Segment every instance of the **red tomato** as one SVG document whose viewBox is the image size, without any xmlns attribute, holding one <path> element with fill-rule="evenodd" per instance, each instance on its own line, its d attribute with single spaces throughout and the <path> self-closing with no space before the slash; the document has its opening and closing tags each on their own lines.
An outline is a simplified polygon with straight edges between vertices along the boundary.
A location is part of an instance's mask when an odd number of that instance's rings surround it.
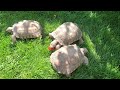
<svg viewBox="0 0 120 90">
<path fill-rule="evenodd" d="M 51 51 L 55 50 L 55 48 L 51 48 L 49 45 L 48 49 Z"/>
</svg>

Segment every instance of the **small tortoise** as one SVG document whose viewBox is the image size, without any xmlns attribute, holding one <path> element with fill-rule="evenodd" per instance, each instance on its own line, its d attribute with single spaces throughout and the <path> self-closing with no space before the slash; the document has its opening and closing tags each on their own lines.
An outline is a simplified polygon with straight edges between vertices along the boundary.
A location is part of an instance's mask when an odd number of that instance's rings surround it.
<svg viewBox="0 0 120 90">
<path fill-rule="evenodd" d="M 57 28 L 56 30 L 51 33 L 49 33 L 49 37 L 54 40 L 50 43 L 50 44 L 48 48 L 50 50 L 54 50 L 58 49 L 62 46 L 67 45 L 69 45 L 77 41 L 79 41 L 80 44 L 84 43 L 83 42 L 82 37 L 82 33 L 77 24 L 75 23 L 70 22 L 66 22 L 64 23 Z"/>
<path fill-rule="evenodd" d="M 42 36 L 42 28 L 40 24 L 39 23 L 39 22 L 32 20 L 25 20 L 21 21 L 17 23 L 15 23 L 12 27 L 8 27 L 6 31 L 14 35 L 11 36 L 12 40 L 12 42 L 15 43 L 16 42 L 16 38 L 24 39 L 31 38 L 36 38 L 40 37 L 41 40 Z"/>
<path fill-rule="evenodd" d="M 88 65 L 88 58 L 84 55 L 89 51 L 85 48 L 80 48 L 75 44 L 72 45 L 64 46 L 52 53 L 50 57 L 50 61 L 53 68 L 55 70 L 59 73 L 67 76 L 70 76 L 72 72 L 76 70 L 77 68 L 83 64 Z"/>
</svg>

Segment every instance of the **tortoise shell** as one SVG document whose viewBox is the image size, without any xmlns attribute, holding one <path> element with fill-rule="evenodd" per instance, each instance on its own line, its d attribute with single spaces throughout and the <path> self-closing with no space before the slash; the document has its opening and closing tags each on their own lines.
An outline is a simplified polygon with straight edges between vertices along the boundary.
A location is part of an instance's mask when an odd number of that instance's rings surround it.
<svg viewBox="0 0 120 90">
<path fill-rule="evenodd" d="M 52 53 L 50 57 L 50 61 L 53 67 L 58 73 L 63 74 L 67 76 L 68 76 L 80 66 L 83 64 L 88 65 L 88 60 L 86 56 L 85 57 L 85 53 L 87 53 L 87 49 L 85 48 L 80 48 L 75 44 L 73 45 L 64 46 Z"/>
<path fill-rule="evenodd" d="M 39 22 L 31 20 L 24 20 L 20 22 L 18 22 L 18 23 L 13 25 L 13 35 L 17 36 L 16 37 L 16 38 L 20 38 L 24 39 L 29 38 L 34 38 L 42 36 L 41 35 L 41 31 L 42 29 L 39 23 Z"/>
<path fill-rule="evenodd" d="M 50 38 L 56 39 L 60 44 L 61 45 L 69 45 L 76 41 L 81 39 L 82 35 L 82 33 L 77 24 L 75 23 L 70 22 L 66 22 L 64 23 L 57 28 L 56 30 L 51 33 L 49 33 Z"/>
</svg>

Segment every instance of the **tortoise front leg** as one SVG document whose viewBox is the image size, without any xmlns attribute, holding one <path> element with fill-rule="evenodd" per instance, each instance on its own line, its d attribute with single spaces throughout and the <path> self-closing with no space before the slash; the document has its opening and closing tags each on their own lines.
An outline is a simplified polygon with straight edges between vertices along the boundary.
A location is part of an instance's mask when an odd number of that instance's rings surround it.
<svg viewBox="0 0 120 90">
<path fill-rule="evenodd" d="M 58 43 L 55 47 L 56 51 L 57 50 L 61 48 L 61 45 Z"/>
<path fill-rule="evenodd" d="M 12 43 L 15 44 L 16 40 L 16 39 L 15 35 L 11 35 Z"/>
</svg>

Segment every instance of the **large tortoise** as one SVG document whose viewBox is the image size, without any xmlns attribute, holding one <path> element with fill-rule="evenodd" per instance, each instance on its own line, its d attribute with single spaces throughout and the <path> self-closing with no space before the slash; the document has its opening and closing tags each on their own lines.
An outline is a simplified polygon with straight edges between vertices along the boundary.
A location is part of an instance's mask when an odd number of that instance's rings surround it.
<svg viewBox="0 0 120 90">
<path fill-rule="evenodd" d="M 79 44 L 82 44 L 83 42 L 82 37 L 82 33 L 77 24 L 72 22 L 66 22 L 64 23 L 57 28 L 56 30 L 51 33 L 49 33 L 49 37 L 54 40 L 50 43 L 50 44 L 48 48 L 50 49 L 48 50 L 53 50 L 58 49 L 62 46 L 69 45 L 75 42 L 75 41 L 79 41 Z"/>
<path fill-rule="evenodd" d="M 42 28 L 39 22 L 32 20 L 23 20 L 19 22 L 14 24 L 12 27 L 8 27 L 6 31 L 10 33 L 12 33 L 11 39 L 12 37 L 12 42 L 15 43 L 16 42 L 16 38 L 24 39 L 31 38 L 36 38 L 40 37 L 41 40 L 42 36 Z"/>
<path fill-rule="evenodd" d="M 76 70 L 77 68 L 83 64 L 88 65 L 88 58 L 84 55 L 89 51 L 85 48 L 80 48 L 75 44 L 72 45 L 64 46 L 52 53 L 50 57 L 50 61 L 53 68 L 55 70 L 59 73 L 67 76 L 70 76 L 72 72 Z"/>
</svg>

